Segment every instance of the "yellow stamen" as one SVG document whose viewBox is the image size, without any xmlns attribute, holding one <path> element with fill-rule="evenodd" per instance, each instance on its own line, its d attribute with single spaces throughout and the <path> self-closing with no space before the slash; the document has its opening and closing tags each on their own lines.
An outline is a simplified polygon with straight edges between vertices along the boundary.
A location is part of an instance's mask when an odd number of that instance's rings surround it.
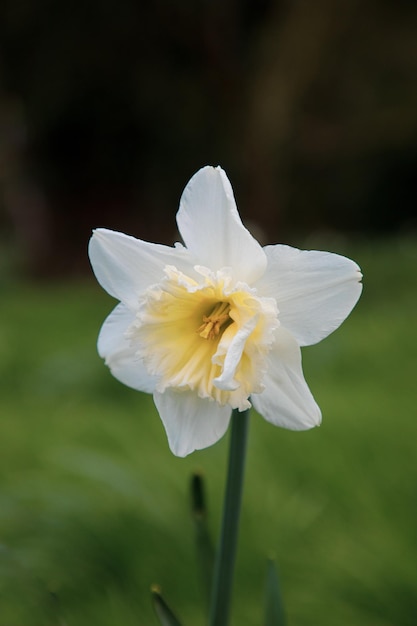
<svg viewBox="0 0 417 626">
<path fill-rule="evenodd" d="M 214 307 L 209 316 L 203 316 L 203 323 L 196 331 L 203 339 L 212 339 L 218 336 L 222 327 L 232 322 L 229 314 L 230 310 L 230 304 L 227 302 L 219 302 Z"/>
</svg>

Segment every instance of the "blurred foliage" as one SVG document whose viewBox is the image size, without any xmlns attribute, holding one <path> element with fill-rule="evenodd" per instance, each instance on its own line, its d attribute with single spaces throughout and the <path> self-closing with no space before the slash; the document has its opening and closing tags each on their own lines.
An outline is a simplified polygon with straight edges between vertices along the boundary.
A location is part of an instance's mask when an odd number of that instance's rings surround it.
<svg viewBox="0 0 417 626">
<path fill-rule="evenodd" d="M 9 626 L 92 626 L 155 624 L 149 590 L 157 582 L 185 625 L 204 626 L 205 593 L 200 589 L 189 497 L 189 479 L 195 471 L 206 477 L 210 531 L 217 536 L 222 500 L 228 436 L 215 446 L 180 460 L 170 453 L 163 428 L 150 397 L 131 391 L 113 379 L 94 350 L 98 328 L 113 303 L 92 280 L 86 283 L 33 285 L 4 282 L 0 322 L 0 623 Z M 417 471 L 416 460 L 415 377 L 417 284 L 416 279 L 417 248 L 415 239 L 402 238 L 337 250 L 356 258 L 365 274 L 364 297 L 342 328 L 320 344 L 304 350 L 304 368 L 308 382 L 323 411 L 322 428 L 300 433 L 275 428 L 256 415 L 252 415 L 234 603 L 234 624 L 259 625 L 263 617 L 266 558 L 275 554 L 289 626 L 372 624 L 376 626 L 415 626 L 417 589 L 415 527 Z"/>
<path fill-rule="evenodd" d="M 417 4 L 410 0 L 247 0 L 240 2 L 197 0 L 138 2 L 131 0 L 97 0 L 57 3 L 50 0 L 3 0 L 0 9 L 0 164 L 2 248 L 12 239 L 16 255 L 31 274 L 54 274 L 86 270 L 85 248 L 91 227 L 102 226 L 127 231 L 142 238 L 171 244 L 176 237 L 174 217 L 182 187 L 197 169 L 206 164 L 221 164 L 230 175 L 243 216 L 268 234 L 268 240 L 292 242 L 301 233 L 324 231 L 380 233 L 415 228 L 417 141 Z"/>
</svg>

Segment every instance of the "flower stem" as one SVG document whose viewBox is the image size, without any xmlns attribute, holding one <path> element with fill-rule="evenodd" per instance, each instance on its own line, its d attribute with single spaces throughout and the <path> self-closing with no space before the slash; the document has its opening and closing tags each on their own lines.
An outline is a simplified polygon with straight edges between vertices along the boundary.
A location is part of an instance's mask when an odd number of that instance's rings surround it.
<svg viewBox="0 0 417 626">
<path fill-rule="evenodd" d="M 217 550 L 215 566 L 211 601 L 210 626 L 227 626 L 229 619 L 233 578 L 237 544 L 239 522 L 242 496 L 244 470 L 249 419 L 249 410 L 242 412 L 234 410 L 232 416 L 232 420 L 230 444 L 228 474 L 224 502 L 222 526 L 219 545 Z"/>
</svg>

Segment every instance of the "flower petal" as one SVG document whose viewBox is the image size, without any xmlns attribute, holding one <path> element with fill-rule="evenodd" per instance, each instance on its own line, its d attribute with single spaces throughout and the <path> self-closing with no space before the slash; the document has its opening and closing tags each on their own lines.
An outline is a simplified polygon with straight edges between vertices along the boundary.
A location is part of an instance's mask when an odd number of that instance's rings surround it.
<svg viewBox="0 0 417 626">
<path fill-rule="evenodd" d="M 132 348 L 130 340 L 125 338 L 125 333 L 127 329 L 133 321 L 135 316 L 125 305 L 119 304 L 110 314 L 102 325 L 99 335 L 98 342 L 98 351 L 101 357 L 105 359 L 105 363 L 110 369 L 114 377 L 124 384 L 137 390 L 149 393 L 153 393 L 157 382 L 157 377 L 149 375 L 142 361 L 135 354 L 137 348 Z"/>
<path fill-rule="evenodd" d="M 257 325 L 258 316 L 254 315 L 238 330 L 232 338 L 227 348 L 226 354 L 223 365 L 223 370 L 220 376 L 214 379 L 214 383 L 217 388 L 224 390 L 234 390 L 238 388 L 240 384 L 234 379 L 236 370 L 241 360 L 247 339 Z M 216 353 L 213 358 L 214 363 L 218 362 Z M 222 341 L 219 346 L 218 353 L 222 348 Z M 227 330 L 225 334 L 227 337 Z"/>
<path fill-rule="evenodd" d="M 266 389 L 260 394 L 254 394 L 250 397 L 254 407 L 267 421 L 290 430 L 305 430 L 321 424 L 321 413 L 304 379 L 301 362 L 301 353 L 296 341 L 287 331 L 280 327 L 276 332 L 276 341 L 268 357 L 268 369 L 263 381 Z"/>
<path fill-rule="evenodd" d="M 163 270 L 166 265 L 175 265 L 179 270 L 192 272 L 193 263 L 189 252 L 183 246 L 174 248 L 158 244 L 149 243 L 118 232 L 100 228 L 95 230 L 89 244 L 89 251 L 90 261 L 97 279 L 103 288 L 111 295 L 125 303 L 130 309 L 137 307 L 138 295 L 152 284 L 160 282 L 164 275 Z"/>
<path fill-rule="evenodd" d="M 230 183 L 224 171 L 219 167 L 215 168 L 208 166 L 199 170 L 191 179 L 183 192 L 177 217 L 178 228 L 187 247 L 200 262 L 198 263 L 215 271 L 227 266 L 231 268 L 235 277 L 250 284 L 261 276 L 266 267 L 266 258 L 262 248 L 243 225 L 238 212 Z"/>
<path fill-rule="evenodd" d="M 166 431 L 170 448 L 175 455 L 183 457 L 196 450 L 208 447 L 215 443 L 225 434 L 230 420 L 231 412 L 230 406 L 222 406 L 215 401 L 199 398 L 196 393 L 189 391 L 176 391 L 169 389 L 163 393 L 155 392 L 154 397 L 155 404 L 162 420 Z"/>
<path fill-rule="evenodd" d="M 311 345 L 320 341 L 336 329 L 347 317 L 359 299 L 362 289 L 360 268 L 352 260 L 337 254 L 318 251 L 306 251 L 282 245 L 264 247 L 268 262 L 268 267 L 256 286 L 259 294 L 274 297 L 277 301 L 280 323 L 291 332 L 301 346 Z"/>
</svg>

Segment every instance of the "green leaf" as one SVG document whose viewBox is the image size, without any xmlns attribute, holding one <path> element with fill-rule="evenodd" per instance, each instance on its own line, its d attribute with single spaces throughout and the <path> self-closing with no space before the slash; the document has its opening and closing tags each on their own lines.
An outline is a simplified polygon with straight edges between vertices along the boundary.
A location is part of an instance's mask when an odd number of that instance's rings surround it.
<svg viewBox="0 0 417 626">
<path fill-rule="evenodd" d="M 180 622 L 161 595 L 161 589 L 156 585 L 152 585 L 151 590 L 152 604 L 161 626 L 181 626 Z"/>
<path fill-rule="evenodd" d="M 214 558 L 214 550 L 211 538 L 209 533 L 207 519 L 207 511 L 204 482 L 203 476 L 196 472 L 192 477 L 190 486 L 192 514 L 195 526 L 197 556 L 200 568 L 202 581 L 204 586 L 206 597 L 208 602 L 210 598 L 213 574 Z"/>
<path fill-rule="evenodd" d="M 265 616 L 265 620 L 264 622 L 265 626 L 285 626 L 285 616 L 280 589 L 279 580 L 274 560 L 269 558 L 267 566 L 266 589 Z"/>
</svg>

